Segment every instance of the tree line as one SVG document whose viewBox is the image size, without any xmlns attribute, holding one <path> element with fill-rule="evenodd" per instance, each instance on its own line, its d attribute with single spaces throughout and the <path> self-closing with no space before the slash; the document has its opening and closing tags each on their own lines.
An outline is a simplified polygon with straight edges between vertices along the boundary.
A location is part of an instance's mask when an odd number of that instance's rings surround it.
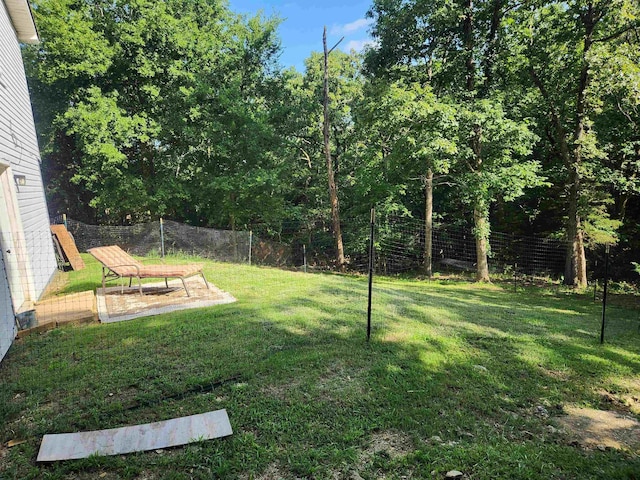
<svg viewBox="0 0 640 480">
<path fill-rule="evenodd" d="M 278 17 L 235 15 L 222 0 L 36 0 L 34 12 L 42 42 L 23 51 L 39 137 L 50 208 L 89 222 L 118 223 L 164 217 L 197 225 L 237 229 L 258 226 L 277 232 L 285 222 L 334 232 L 338 267 L 349 260 L 339 254 L 343 234 L 347 253 L 366 245 L 368 210 L 374 204 L 382 215 L 425 219 L 424 269 L 431 275 L 431 236 L 434 223 L 472 226 L 476 243 L 478 281 L 489 281 L 491 229 L 567 239 L 565 283 L 583 287 L 587 281 L 586 250 L 619 242 L 631 271 L 640 214 L 640 7 L 636 0 L 374 0 L 369 13 L 374 45 L 364 52 L 310 52 L 303 73 L 279 65 Z"/>
</svg>

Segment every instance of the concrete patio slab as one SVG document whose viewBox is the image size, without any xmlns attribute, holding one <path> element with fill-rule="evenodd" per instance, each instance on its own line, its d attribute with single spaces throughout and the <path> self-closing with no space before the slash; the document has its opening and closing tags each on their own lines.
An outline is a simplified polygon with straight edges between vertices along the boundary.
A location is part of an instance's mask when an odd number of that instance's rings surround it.
<svg viewBox="0 0 640 480">
<path fill-rule="evenodd" d="M 99 320 L 103 323 L 111 323 L 187 309 L 208 307 L 237 301 L 232 295 L 219 289 L 212 284 L 208 290 L 201 277 L 193 277 L 187 280 L 187 285 L 191 296 L 187 297 L 186 293 L 179 279 L 169 281 L 167 286 L 164 281 L 143 284 L 143 296 L 139 294 L 137 285 L 127 286 L 117 286 L 97 289 L 97 304 Z"/>
</svg>

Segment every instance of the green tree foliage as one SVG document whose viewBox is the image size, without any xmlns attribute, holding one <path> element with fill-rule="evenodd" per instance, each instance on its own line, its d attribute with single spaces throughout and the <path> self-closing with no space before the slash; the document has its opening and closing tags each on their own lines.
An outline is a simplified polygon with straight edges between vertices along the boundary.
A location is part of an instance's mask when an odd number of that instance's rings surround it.
<svg viewBox="0 0 640 480">
<path fill-rule="evenodd" d="M 449 174 L 454 155 L 459 151 L 456 140 L 457 129 L 456 106 L 440 101 L 429 86 L 423 86 L 417 83 L 405 83 L 400 80 L 395 82 L 373 81 L 367 85 L 366 94 L 357 107 L 357 123 L 362 147 L 366 149 L 362 154 L 368 158 L 368 162 L 363 162 L 363 168 L 371 170 L 370 175 L 386 174 L 386 180 L 381 182 L 367 181 L 365 187 L 384 187 L 385 191 L 380 192 L 372 203 L 380 203 L 385 197 L 396 198 L 391 202 L 401 204 L 405 201 L 396 193 L 396 189 L 406 190 L 406 183 L 412 179 L 419 180 L 430 168 L 438 175 Z"/>
<path fill-rule="evenodd" d="M 95 215 L 105 221 L 121 221 L 127 214 L 139 220 L 147 215 L 166 215 L 203 224 L 234 224 L 267 215 L 284 197 L 273 177 L 283 173 L 276 168 L 282 142 L 276 132 L 279 123 L 277 106 L 287 103 L 281 96 L 282 80 L 275 63 L 279 45 L 275 32 L 278 19 L 244 18 L 232 14 L 222 2 L 179 0 L 155 2 L 145 0 L 119 1 L 41 0 L 34 8 L 43 43 L 24 52 L 45 153 L 45 171 L 50 171 L 55 203 L 86 219 L 86 203 L 76 206 L 73 199 L 87 197 Z"/>
<path fill-rule="evenodd" d="M 406 85 L 402 82 L 373 81 L 368 85 L 366 93 L 357 110 L 357 121 L 361 145 L 358 156 L 362 160 L 356 174 L 363 188 L 361 195 L 364 205 L 379 205 L 378 211 L 383 218 L 390 215 L 412 215 L 409 198 L 424 188 L 425 245 L 424 266 L 427 274 L 431 276 L 431 244 L 433 224 L 433 196 L 434 174 L 436 184 L 447 177 L 459 148 L 456 140 L 458 126 L 454 106 L 439 101 L 431 89 L 416 83 Z"/>
<path fill-rule="evenodd" d="M 619 134 L 629 129 L 631 117 L 625 114 L 637 95 L 637 69 L 632 65 L 637 56 L 638 3 L 627 0 L 604 1 L 594 0 L 574 0 L 567 2 L 553 1 L 531 2 L 530 8 L 516 10 L 511 19 L 512 31 L 511 50 L 522 84 L 535 86 L 535 93 L 530 99 L 537 110 L 538 124 L 550 143 L 550 154 L 554 159 L 555 179 L 567 199 L 563 209 L 565 216 L 565 235 L 569 243 L 565 272 L 565 283 L 580 286 L 586 285 L 587 277 L 584 245 L 587 240 L 595 244 L 612 242 L 619 222 L 610 220 L 607 207 L 610 202 L 610 187 L 621 189 L 636 188 L 624 178 L 633 178 L 634 167 L 620 157 L 621 150 L 628 150 L 629 143 Z"/>
<path fill-rule="evenodd" d="M 346 251 L 366 250 L 368 209 L 375 204 L 381 214 L 425 218 L 425 271 L 430 272 L 430 230 L 433 219 L 475 226 L 478 280 L 489 280 L 489 232 L 495 223 L 508 230 L 565 237 L 568 241 L 565 282 L 579 287 L 586 282 L 586 249 L 619 241 L 627 272 L 640 237 L 637 219 L 640 212 L 640 6 L 636 0 L 374 0 L 370 13 L 376 45 L 364 56 L 335 50 L 329 55 L 331 148 L 341 212 Z M 34 107 L 50 204 L 80 219 L 117 223 L 163 216 L 204 226 L 281 230 L 284 221 L 301 230 L 321 232 L 331 246 L 331 219 L 323 141 L 323 55 L 311 52 L 303 73 L 279 68 L 278 18 L 236 16 L 222 0 L 35 0 L 34 9 L 42 43 L 23 50 Z"/>
<path fill-rule="evenodd" d="M 390 72 L 431 84 L 439 96 L 456 105 L 459 117 L 457 172 L 458 186 L 473 213 L 477 255 L 477 278 L 481 281 L 489 281 L 488 259 L 489 207 L 500 191 L 502 197 L 513 199 L 523 194 L 523 187 L 542 183 L 543 179 L 537 175 L 539 163 L 520 160 L 531 152 L 536 137 L 529 132 L 526 122 L 516 117 L 510 118 L 502 103 L 495 72 L 499 66 L 502 38 L 506 32 L 505 15 L 513 5 L 505 0 L 489 0 L 474 2 L 422 1 L 376 0 L 369 14 L 376 20 L 372 33 L 379 42 L 379 48 L 369 51 L 367 65 L 373 74 Z"/>
</svg>

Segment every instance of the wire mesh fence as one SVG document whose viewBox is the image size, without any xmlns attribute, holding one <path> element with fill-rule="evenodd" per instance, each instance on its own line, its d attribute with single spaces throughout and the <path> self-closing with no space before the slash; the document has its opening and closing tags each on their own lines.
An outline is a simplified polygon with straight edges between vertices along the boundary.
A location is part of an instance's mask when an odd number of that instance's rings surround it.
<svg viewBox="0 0 640 480">
<path fill-rule="evenodd" d="M 512 273 L 517 272 L 522 275 L 559 278 L 563 273 L 566 249 L 566 242 L 535 236 L 520 236 L 498 232 L 491 232 L 489 239 L 489 266 L 493 273 Z M 422 270 L 425 264 L 425 246 L 426 226 L 424 221 L 416 219 L 392 218 L 378 224 L 378 255 L 376 263 L 377 272 L 384 274 L 396 274 Z M 476 251 L 476 238 L 472 229 L 459 226 L 436 225 L 432 230 L 432 256 L 433 268 L 436 272 L 463 271 L 471 272 L 475 269 L 477 260 Z"/>
<path fill-rule="evenodd" d="M 99 246 L 117 244 L 130 253 L 143 256 L 186 255 L 219 261 L 291 268 L 309 268 L 320 267 L 327 264 L 327 253 L 322 232 L 317 232 L 313 235 L 306 235 L 309 243 L 303 243 L 300 238 L 306 236 L 304 231 L 294 230 L 285 225 L 276 233 L 266 231 L 259 234 L 249 231 L 237 231 L 199 227 L 168 220 L 125 226 L 99 225 L 91 225 L 70 219 L 66 219 L 67 228 L 73 236 L 80 252 Z"/>
<path fill-rule="evenodd" d="M 52 218 L 53 223 L 64 222 L 70 244 L 66 246 L 49 232 L 23 232 L 12 236 L 12 244 L 0 258 L 0 300 L 3 306 L 0 330 L 0 354 L 5 355 L 15 337 L 46 330 L 68 323 L 116 321 L 198 306 L 216 305 L 230 301 L 238 290 L 258 295 L 266 291 L 273 299 L 285 299 L 302 286 L 309 286 L 315 281 L 310 272 L 339 272 L 361 276 L 369 271 L 368 218 L 344 222 L 352 228 L 345 233 L 352 239 L 359 235 L 363 241 L 347 243 L 347 264 L 338 270 L 334 258 L 334 243 L 330 230 L 323 224 L 304 225 L 299 222 L 285 222 L 276 229 L 258 226 L 255 231 L 235 231 L 197 227 L 167 220 L 130 225 L 90 225 L 65 217 Z M 519 278 L 529 276 L 559 283 L 563 273 L 565 242 L 547 238 L 491 232 L 489 262 L 492 275 Z M 375 275 L 414 275 L 424 279 L 426 225 L 421 219 L 389 218 L 375 224 L 375 247 L 371 266 Z M 457 226 L 436 225 L 432 232 L 432 270 L 437 277 L 464 272 L 470 280 L 476 267 L 475 237 L 472 230 Z M 117 246 L 125 257 L 110 265 L 85 252 L 108 246 Z M 590 253 L 590 280 L 603 279 L 601 251 Z M 360 284 L 353 299 L 365 316 L 367 308 L 367 290 Z M 76 251 L 78 266 L 66 250 L 71 245 Z M 615 266 L 616 256 L 613 248 L 610 263 Z M 122 271 L 121 264 L 128 265 L 129 271 Z M 340 295 L 341 287 L 329 294 Z"/>
<path fill-rule="evenodd" d="M 171 221 L 153 222 L 130 225 L 131 226 L 91 225 L 76 221 L 72 219 L 67 219 L 66 227 L 74 238 L 79 250 L 83 252 L 93 248 L 108 245 L 117 245 L 134 255 L 144 256 L 181 255 L 188 255 L 228 262 L 244 263 L 249 261 L 250 249 L 250 232 L 212 229 L 187 225 Z M 265 256 L 260 256 L 260 260 L 265 260 Z"/>
<path fill-rule="evenodd" d="M 79 251 L 84 252 L 99 246 L 116 245 L 133 255 L 151 257 L 188 256 L 225 262 L 272 266 L 302 270 L 335 270 L 333 239 L 327 228 L 300 228 L 299 224 L 283 224 L 277 232 L 264 230 L 258 234 L 250 231 L 233 231 L 198 227 L 165 220 L 124 226 L 102 225 L 91 225 L 70 219 L 54 218 L 54 222 L 64 221 Z M 532 236 L 524 237 L 492 231 L 489 241 L 489 264 L 494 273 L 513 272 L 557 278 L 562 275 L 566 247 L 563 241 Z M 419 219 L 391 219 L 376 224 L 376 260 L 374 264 L 377 274 L 395 274 L 409 272 L 420 272 L 425 262 L 425 223 Z M 463 227 L 438 225 L 432 231 L 432 258 L 434 271 L 474 271 L 476 261 L 475 238 L 473 231 Z M 359 248 L 349 251 L 346 271 L 366 272 L 368 263 L 366 243 Z M 59 265 L 64 267 L 64 260 L 57 251 Z M 37 257 L 35 263 L 43 263 Z"/>
<path fill-rule="evenodd" d="M 336 274 L 331 232 L 321 224 L 301 227 L 298 222 L 285 223 L 276 229 L 256 228 L 254 232 L 207 229 L 167 221 L 125 226 L 87 225 L 68 218 L 61 237 L 54 241 L 50 232 L 26 232 L 14 235 L 15 259 L 7 254 L 0 255 L 0 345 L 4 358 L 0 364 L 0 416 L 3 440 L 28 439 L 29 450 L 21 450 L 20 462 L 42 474 L 45 468 L 32 461 L 42 434 L 87 431 L 120 427 L 174 417 L 185 408 L 184 414 L 226 408 L 231 397 L 244 409 L 246 398 L 270 396 L 286 405 L 289 400 L 287 388 L 303 369 L 314 370 L 313 380 L 331 375 L 340 381 L 319 381 L 320 389 L 338 398 L 351 383 L 348 364 L 338 357 L 365 344 L 368 303 L 372 302 L 373 340 L 384 354 L 392 343 L 413 350 L 416 346 L 404 330 L 427 327 L 449 332 L 466 322 L 470 340 L 478 341 L 477 313 L 492 310 L 490 330 L 514 323 L 509 302 L 520 297 L 496 294 L 496 288 L 473 290 L 462 284 L 424 282 L 425 222 L 408 219 L 385 219 L 374 226 L 375 256 L 368 257 L 370 218 L 345 221 L 348 261 L 345 274 Z M 503 272 L 512 264 L 528 274 L 560 275 L 564 251 L 562 243 L 535 237 L 520 237 L 494 232 L 490 238 L 492 271 Z M 476 256 L 473 231 L 439 224 L 433 231 L 434 270 L 439 273 L 473 270 Z M 95 249 L 116 246 L 123 252 L 102 258 Z M 366 275 L 370 261 L 375 271 L 371 297 Z M 520 313 L 529 308 L 536 297 L 529 297 L 516 308 Z M 564 297 L 559 296 L 546 303 L 553 312 Z M 362 349 L 367 361 L 378 353 L 373 349 Z M 275 369 L 281 385 L 265 375 Z M 616 332 L 636 332 L 626 324 Z M 70 243 L 62 238 L 64 230 L 71 234 Z M 432 338 L 423 329 L 420 338 Z"/>
<path fill-rule="evenodd" d="M 257 266 L 270 266 L 306 272 L 336 270 L 333 239 L 328 228 L 321 225 L 303 226 L 296 222 L 284 223 L 276 230 L 258 227 L 257 231 L 234 231 L 199 227 L 166 220 L 123 226 L 86 224 L 69 218 L 54 218 L 53 222 L 63 222 L 78 251 L 82 253 L 97 247 L 116 245 L 132 256 L 159 260 L 188 258 Z M 489 239 L 489 264 L 493 273 L 513 273 L 557 279 L 562 276 L 566 246 L 562 241 L 546 238 L 492 232 Z M 376 275 L 390 275 L 413 272 L 422 274 L 425 264 L 425 224 L 422 220 L 391 218 L 377 223 L 375 232 L 376 248 L 374 266 Z M 14 256 L 5 253 L 5 260 L 15 259 L 8 270 L 21 272 L 13 275 L 30 285 L 21 289 L 31 292 L 30 298 L 40 299 L 45 291 L 55 290 L 55 279 L 69 270 L 69 260 L 52 241 L 49 232 L 27 232 L 15 236 Z M 472 230 L 457 226 L 436 225 L 432 232 L 432 259 L 434 272 L 471 272 L 475 269 L 476 257 L 475 237 Z M 347 250 L 348 258 L 344 272 L 365 273 L 369 265 L 367 241 Z M 594 255 L 592 278 L 603 276 L 598 269 L 598 256 Z M 88 289 L 96 272 L 89 269 L 86 282 L 79 282 Z M 17 309 L 24 309 L 24 298 L 12 299 Z M 72 275 L 78 281 L 84 274 L 76 270 Z M 366 229 L 359 235 L 368 241 Z M 366 227 L 367 221 L 360 221 L 359 225 Z M 57 264 L 60 274 L 54 272 Z"/>
<path fill-rule="evenodd" d="M 234 231 L 199 227 L 168 220 L 122 226 L 86 224 L 72 219 L 66 219 L 66 226 L 74 238 L 79 250 L 83 252 L 95 247 L 116 244 L 132 254 L 142 256 L 185 255 L 226 262 L 251 264 L 303 270 L 336 270 L 334 240 L 328 228 L 315 225 L 302 227 L 296 222 L 283 222 L 278 230 L 260 229 L 256 231 Z M 499 273 L 516 271 L 525 275 L 559 278 L 563 273 L 566 249 L 566 242 L 537 236 L 521 236 L 493 231 L 489 239 L 489 264 L 493 272 Z M 376 224 L 377 253 L 375 266 L 377 274 L 394 274 L 422 270 L 425 260 L 425 222 L 418 219 L 392 218 Z M 432 232 L 432 260 L 435 271 L 473 271 L 476 263 L 475 235 L 472 229 L 459 226 L 436 225 Z M 365 242 L 355 248 L 348 249 L 346 271 L 366 272 L 368 265 L 368 252 Z"/>
</svg>

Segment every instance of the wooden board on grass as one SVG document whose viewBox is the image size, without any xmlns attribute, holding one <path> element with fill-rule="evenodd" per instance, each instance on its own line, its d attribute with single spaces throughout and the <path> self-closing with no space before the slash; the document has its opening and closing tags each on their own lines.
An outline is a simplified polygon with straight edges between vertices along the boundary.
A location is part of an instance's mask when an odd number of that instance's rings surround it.
<svg viewBox="0 0 640 480">
<path fill-rule="evenodd" d="M 86 267 L 80 255 L 74 240 L 64 225 L 51 225 L 51 231 L 56 238 L 61 248 L 66 261 L 68 261 L 73 270 L 80 270 Z"/>
<path fill-rule="evenodd" d="M 206 440 L 228 436 L 232 434 L 232 430 L 226 410 L 221 410 L 146 424 L 96 431 L 45 435 L 38 454 L 37 461 L 53 461 L 86 458 L 93 455 L 118 455 L 128 453 L 166 448 Z"/>
</svg>

